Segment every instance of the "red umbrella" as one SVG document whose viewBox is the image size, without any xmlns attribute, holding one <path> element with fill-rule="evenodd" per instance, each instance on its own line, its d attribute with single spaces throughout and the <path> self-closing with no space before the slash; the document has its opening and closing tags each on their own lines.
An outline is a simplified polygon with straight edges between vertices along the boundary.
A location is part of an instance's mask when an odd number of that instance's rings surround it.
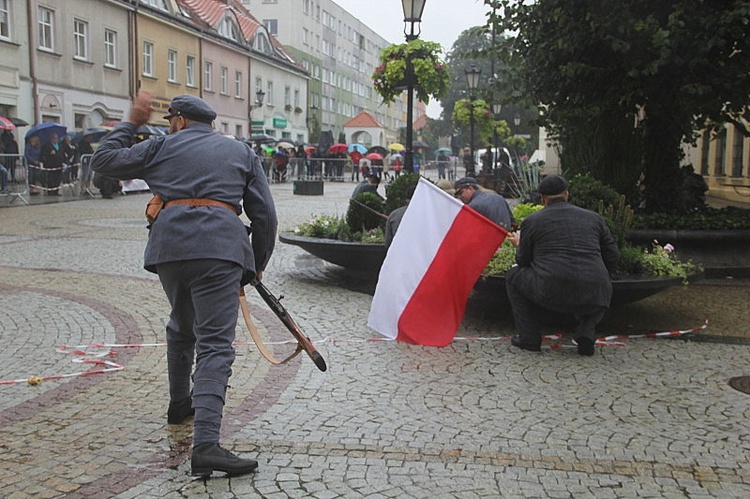
<svg viewBox="0 0 750 499">
<path fill-rule="evenodd" d="M 4 117 L 0 116 L 0 130 L 12 130 L 16 128 L 12 121 Z"/>
<path fill-rule="evenodd" d="M 342 143 L 338 143 L 331 146 L 330 145 L 329 151 L 335 153 L 346 153 L 348 149 L 347 145 Z"/>
<path fill-rule="evenodd" d="M 378 153 L 373 152 L 366 155 L 365 154 L 365 158 L 372 160 L 382 160 L 383 158 L 383 156 L 382 155 Z"/>
</svg>

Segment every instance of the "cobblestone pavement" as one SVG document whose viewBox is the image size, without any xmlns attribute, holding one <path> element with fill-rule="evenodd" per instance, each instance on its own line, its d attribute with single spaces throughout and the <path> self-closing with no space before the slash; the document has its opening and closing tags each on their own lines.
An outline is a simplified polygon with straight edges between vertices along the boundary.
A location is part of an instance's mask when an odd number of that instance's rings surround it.
<svg viewBox="0 0 750 499">
<path fill-rule="evenodd" d="M 705 341 L 630 339 L 621 347 L 601 347 L 593 358 L 582 358 L 571 348 L 547 349 L 538 354 L 516 350 L 506 338 L 514 332 L 507 312 L 469 309 L 458 336 L 487 337 L 491 340 L 458 340 L 443 349 L 367 340 L 378 336 L 365 326 L 371 295 L 350 290 L 340 269 L 317 260 L 296 247 L 279 244 L 264 281 L 285 298 L 286 305 L 329 362 L 329 371 L 321 374 L 306 357 L 276 368 L 261 359 L 243 327 L 239 329 L 237 356 L 226 408 L 223 442 L 227 448 L 261 462 L 254 476 L 195 479 L 189 476 L 190 424 L 168 427 L 165 350 L 161 344 L 168 306 L 157 279 L 140 268 L 147 235 L 142 213 L 149 195 L 133 194 L 112 200 L 94 199 L 0 209 L 0 323 L 3 346 L 0 355 L 0 381 L 23 380 L 0 386 L 0 497 L 397 497 L 750 497 L 750 396 L 730 388 L 728 378 L 749 374 L 748 311 L 750 288 L 747 281 L 702 281 L 612 311 L 601 326 L 600 334 L 639 333 L 691 328 L 709 320 Z M 344 214 L 353 184 L 325 184 L 325 196 L 293 196 L 291 184 L 273 185 L 282 228 L 288 229 L 312 213 Z M 125 369 L 99 374 L 49 379 L 34 387 L 25 381 L 29 376 L 61 375 L 113 367 L 78 363 L 73 347 L 94 344 L 129 346 L 90 348 Z M 286 339 L 289 335 L 256 296 L 248 297 L 262 332 L 274 340 Z M 290 345 L 274 345 L 277 353 Z"/>
</svg>

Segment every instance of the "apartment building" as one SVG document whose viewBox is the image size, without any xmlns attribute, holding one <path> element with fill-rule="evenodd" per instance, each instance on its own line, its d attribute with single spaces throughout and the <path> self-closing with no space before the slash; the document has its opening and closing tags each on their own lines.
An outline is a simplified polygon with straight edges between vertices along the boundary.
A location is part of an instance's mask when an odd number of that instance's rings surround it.
<svg viewBox="0 0 750 499">
<path fill-rule="evenodd" d="M 308 86 L 311 128 L 333 131 L 334 139 L 343 138 L 345 124 L 364 110 L 385 126 L 386 141 L 397 141 L 398 130 L 406 126 L 406 108 L 405 99 L 386 107 L 374 89 L 371 76 L 378 62 L 381 49 L 392 44 L 331 0 L 243 0 L 243 2 L 266 27 L 303 65 L 310 72 L 311 80 Z M 424 105 L 416 105 L 415 120 L 426 111 Z"/>
<path fill-rule="evenodd" d="M 186 93 L 202 96 L 217 110 L 216 128 L 221 132 L 245 137 L 251 133 L 250 116 L 258 121 L 257 129 L 278 136 L 302 141 L 307 140 L 307 123 L 301 111 L 307 107 L 307 72 L 238 0 L 0 0 L 0 115 L 23 118 L 30 123 L 50 121 L 63 123 L 73 132 L 126 118 L 133 95 L 140 89 L 151 90 L 155 94 L 153 124 L 166 126 L 161 113 L 175 95 Z M 254 103 L 257 81 L 262 81 L 266 88 L 272 83 L 281 89 L 278 96 L 268 95 L 261 111 Z M 292 114 L 287 116 L 285 89 L 288 88 Z"/>
</svg>

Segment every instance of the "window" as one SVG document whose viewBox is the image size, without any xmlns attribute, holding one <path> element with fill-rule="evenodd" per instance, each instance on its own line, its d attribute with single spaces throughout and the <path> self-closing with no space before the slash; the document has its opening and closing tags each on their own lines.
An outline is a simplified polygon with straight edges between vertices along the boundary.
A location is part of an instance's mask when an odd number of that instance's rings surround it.
<svg viewBox="0 0 750 499">
<path fill-rule="evenodd" d="M 228 81 L 227 83 L 228 75 L 228 69 L 225 67 L 221 67 L 220 70 L 220 93 L 225 95 L 228 94 Z"/>
<path fill-rule="evenodd" d="M 38 44 L 40 49 L 50 51 L 54 51 L 54 12 L 51 10 L 44 7 L 38 7 L 38 38 L 39 36 Z"/>
<path fill-rule="evenodd" d="M 9 0 L 0 0 L 0 39 L 10 39 L 10 9 Z"/>
<path fill-rule="evenodd" d="M 236 71 L 235 74 L 235 97 L 237 98 L 241 98 L 242 96 L 242 83 L 243 79 L 242 76 L 243 76 L 241 71 Z"/>
<path fill-rule="evenodd" d="M 278 33 L 278 20 L 276 19 L 267 19 L 263 21 L 263 23 L 270 34 L 277 35 Z"/>
<path fill-rule="evenodd" d="M 291 89 L 289 86 L 285 86 L 284 97 L 284 102 L 285 106 L 291 106 Z"/>
<path fill-rule="evenodd" d="M 175 50 L 169 49 L 167 55 L 167 62 L 168 76 L 167 78 L 169 82 L 176 82 L 178 78 L 177 65 L 177 53 Z"/>
<path fill-rule="evenodd" d="M 225 17 L 222 21 L 220 25 L 218 30 L 221 35 L 235 41 L 239 41 L 239 32 L 237 27 L 235 23 L 231 17 Z"/>
<path fill-rule="evenodd" d="M 255 86 L 255 94 L 256 94 L 260 91 L 262 91 L 262 80 L 260 77 L 256 77 Z"/>
<path fill-rule="evenodd" d="M 303 5 L 303 11 L 305 14 L 309 14 L 310 12 L 310 0 L 304 0 L 302 1 Z"/>
<path fill-rule="evenodd" d="M 300 106 L 300 91 L 297 89 L 295 89 L 294 92 L 294 104 L 295 108 L 299 108 Z"/>
<path fill-rule="evenodd" d="M 105 59 L 105 66 L 112 67 L 117 67 L 117 33 L 114 31 L 106 29 L 104 35 L 104 45 L 105 51 L 104 55 Z"/>
<path fill-rule="evenodd" d="M 153 58 L 154 54 L 154 45 L 150 42 L 144 41 L 143 43 L 142 66 L 143 64 L 143 75 L 148 76 L 154 76 Z"/>
<path fill-rule="evenodd" d="M 273 82 L 268 80 L 267 84 L 267 88 L 266 93 L 265 100 L 269 106 L 273 106 L 274 105 L 273 98 Z"/>
<path fill-rule="evenodd" d="M 193 56 L 187 56 L 186 63 L 186 85 L 191 87 L 195 87 L 195 66 L 196 58 Z"/>
<path fill-rule="evenodd" d="M 212 62 L 204 62 L 204 90 L 211 91 L 212 89 Z"/>
<path fill-rule="evenodd" d="M 141 3 L 157 8 L 164 11 L 168 11 L 167 7 L 165 3 L 165 0 L 141 0 Z"/>
<path fill-rule="evenodd" d="M 243 132 L 243 128 L 242 125 L 235 125 L 235 136 L 239 138 L 243 137 L 244 136 Z"/>
<path fill-rule="evenodd" d="M 733 143 L 732 166 L 731 176 L 736 177 L 742 176 L 743 164 L 743 159 L 744 137 L 742 133 L 738 127 L 734 124 L 733 129 Z"/>
<path fill-rule="evenodd" d="M 308 30 L 305 28 L 303 28 L 302 33 L 302 43 L 306 45 L 308 44 L 308 37 L 309 39 Z"/>
<path fill-rule="evenodd" d="M 87 47 L 88 41 L 88 23 L 82 20 L 74 19 L 74 58 L 86 60 L 88 58 L 88 51 Z"/>
</svg>

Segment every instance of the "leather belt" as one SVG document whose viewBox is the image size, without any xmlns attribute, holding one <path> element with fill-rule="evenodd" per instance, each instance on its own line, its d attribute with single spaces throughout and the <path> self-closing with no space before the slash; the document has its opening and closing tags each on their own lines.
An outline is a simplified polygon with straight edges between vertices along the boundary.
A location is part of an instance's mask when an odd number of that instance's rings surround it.
<svg viewBox="0 0 750 499">
<path fill-rule="evenodd" d="M 174 205 L 204 206 L 216 206 L 225 208 L 230 210 L 237 215 L 241 215 L 241 211 L 239 211 L 231 204 L 216 200 L 207 198 L 185 198 L 183 199 L 177 199 L 167 202 L 164 206 L 165 208 Z"/>
</svg>

